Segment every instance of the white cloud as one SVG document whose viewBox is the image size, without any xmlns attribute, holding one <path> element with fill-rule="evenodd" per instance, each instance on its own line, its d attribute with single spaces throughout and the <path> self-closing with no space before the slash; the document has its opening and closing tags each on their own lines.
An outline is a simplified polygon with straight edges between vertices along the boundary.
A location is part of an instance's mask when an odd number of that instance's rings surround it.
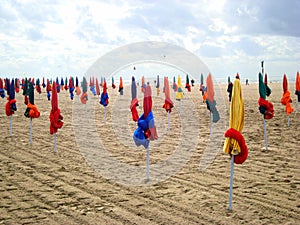
<svg viewBox="0 0 300 225">
<path fill-rule="evenodd" d="M 1 74 L 13 75 L 18 74 L 60 74 L 84 74 L 92 63 L 104 54 L 117 47 L 134 42 L 151 40 L 168 42 L 183 47 L 205 59 L 211 70 L 216 74 L 231 73 L 238 70 L 250 74 L 256 74 L 256 63 L 263 59 L 271 64 L 273 72 L 286 70 L 288 74 L 299 69 L 300 55 L 300 31 L 298 27 L 298 10 L 300 6 L 299 1 L 291 0 L 288 5 L 284 0 L 273 1 L 269 0 L 263 1 L 255 0 L 250 2 L 246 1 L 233 0 L 227 1 L 212 0 L 167 1 L 113 1 L 49 1 L 41 2 L 32 0 L 30 1 L 4 1 L 0 6 L 0 20 L 1 24 L 0 39 L 0 62 Z"/>
</svg>

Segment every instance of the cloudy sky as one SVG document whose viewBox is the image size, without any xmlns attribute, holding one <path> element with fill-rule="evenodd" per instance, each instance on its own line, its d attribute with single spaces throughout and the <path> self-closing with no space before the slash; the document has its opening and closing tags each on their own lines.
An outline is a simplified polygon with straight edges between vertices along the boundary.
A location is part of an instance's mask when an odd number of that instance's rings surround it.
<svg viewBox="0 0 300 225">
<path fill-rule="evenodd" d="M 42 75 L 49 76 L 72 75 L 84 75 L 90 66 L 103 55 L 119 47 L 136 42 L 145 41 L 161 41 L 177 45 L 195 54 L 204 62 L 215 77 L 223 77 L 232 76 L 238 71 L 242 77 L 256 78 L 260 68 L 260 61 L 265 60 L 265 70 L 271 78 L 280 79 L 285 72 L 292 81 L 298 69 L 300 71 L 300 33 L 299 24 L 300 0 L 294 0 L 243 0 L 227 0 L 145 1 L 119 1 L 115 0 L 97 1 L 56 0 L 42 1 L 20 0 L 2 0 L 0 6 L 0 76 L 13 76 L 26 74 L 33 76 Z"/>
</svg>

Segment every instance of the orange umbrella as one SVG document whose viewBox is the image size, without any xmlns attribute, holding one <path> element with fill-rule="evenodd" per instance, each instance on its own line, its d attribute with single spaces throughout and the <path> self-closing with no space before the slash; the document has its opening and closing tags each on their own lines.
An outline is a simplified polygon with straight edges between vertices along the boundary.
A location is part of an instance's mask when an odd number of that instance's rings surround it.
<svg viewBox="0 0 300 225">
<path fill-rule="evenodd" d="M 142 80 L 141 91 L 144 92 L 145 92 L 146 84 L 145 85 L 145 80 L 144 76 L 142 76 Z"/>
<path fill-rule="evenodd" d="M 168 79 L 168 77 L 164 77 L 164 87 L 165 97 L 165 101 L 163 107 L 168 113 L 170 113 L 172 108 L 174 107 L 174 105 L 170 97 L 170 87 Z"/>
<path fill-rule="evenodd" d="M 120 95 L 123 95 L 123 81 L 121 75 L 120 78 L 119 91 Z"/>
<path fill-rule="evenodd" d="M 216 105 L 216 101 L 214 99 L 214 88 L 212 78 L 212 74 L 211 76 L 210 72 L 206 80 L 207 92 L 207 96 L 206 100 L 207 108 L 211 113 L 213 115 L 212 122 L 218 122 L 220 119 L 219 112 L 217 110 Z"/>
<path fill-rule="evenodd" d="M 288 116 L 293 112 L 293 107 L 292 109 L 290 102 L 291 104 L 292 100 L 290 96 L 290 92 L 288 90 L 288 84 L 286 74 L 284 74 L 283 81 L 283 92 L 284 92 L 282 97 L 281 100 L 281 104 L 285 105 L 286 107 L 285 111 Z"/>
<path fill-rule="evenodd" d="M 81 94 L 80 99 L 82 104 L 86 104 L 86 103 L 88 99 L 87 86 L 87 82 L 85 77 L 83 77 L 82 86 L 81 84 L 82 88 L 82 96 Z"/>
<path fill-rule="evenodd" d="M 97 77 L 96 79 L 96 95 L 98 95 L 99 97 L 100 93 L 100 89 Z"/>
</svg>

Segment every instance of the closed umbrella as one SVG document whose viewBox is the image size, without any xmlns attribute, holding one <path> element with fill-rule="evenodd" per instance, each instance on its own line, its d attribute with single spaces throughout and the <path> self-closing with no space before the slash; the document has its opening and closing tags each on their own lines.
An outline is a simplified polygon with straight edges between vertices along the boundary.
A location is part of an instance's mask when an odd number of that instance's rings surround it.
<svg viewBox="0 0 300 225">
<path fill-rule="evenodd" d="M 296 109 L 298 109 L 298 104 L 300 101 L 300 78 L 299 71 L 297 71 L 295 86 L 296 86 L 295 94 L 297 95 L 296 105 Z"/>
<path fill-rule="evenodd" d="M 157 131 L 156 133 L 156 128 L 152 111 L 152 93 L 150 84 L 148 83 L 145 89 L 143 103 L 143 107 L 144 113 L 142 114 L 138 120 L 138 127 L 135 131 L 133 137 L 134 141 L 137 146 L 143 145 L 146 150 L 147 154 L 146 155 L 146 181 L 148 182 L 150 178 L 150 153 L 149 146 L 150 140 L 154 140 L 158 138 Z"/>
<path fill-rule="evenodd" d="M 234 163 L 239 164 L 244 163 L 247 158 L 248 154 L 248 149 L 245 142 L 244 138 L 241 133 L 244 126 L 244 101 L 242 95 L 240 80 L 236 79 L 234 82 L 233 87 L 232 99 L 230 107 L 230 128 L 225 132 L 225 136 L 224 149 L 223 147 L 224 152 L 231 155 L 230 183 L 229 206 L 229 210 L 232 210 L 232 199 L 233 181 L 234 167 Z"/>
<path fill-rule="evenodd" d="M 293 109 L 290 103 L 292 102 L 292 100 L 290 96 L 290 92 L 288 90 L 288 83 L 287 79 L 286 74 L 284 74 L 283 81 L 283 95 L 281 99 L 281 104 L 284 105 L 285 105 L 285 110 L 288 117 L 288 126 L 290 126 L 290 117 L 289 117 L 290 115 L 293 111 Z"/>
<path fill-rule="evenodd" d="M 121 75 L 120 77 L 119 90 L 120 95 L 123 95 L 123 80 Z"/>
<path fill-rule="evenodd" d="M 212 79 L 212 75 L 210 74 L 209 74 L 206 80 L 207 91 L 207 95 L 206 102 L 207 108 L 210 112 L 210 139 L 212 136 L 212 122 L 216 123 L 217 122 L 220 120 L 220 116 L 218 111 L 216 107 L 216 102 L 214 98 L 214 88 Z"/>
<path fill-rule="evenodd" d="M 138 105 L 137 92 L 137 88 L 135 78 L 136 77 L 132 76 L 131 93 L 132 100 L 131 101 L 130 108 L 132 116 L 133 121 L 137 122 L 139 117 L 138 118 L 138 113 L 136 108 Z"/>
<path fill-rule="evenodd" d="M 10 83 L 9 79 L 6 79 L 7 95 L 8 95 L 7 99 L 9 101 L 7 102 L 5 107 L 6 111 L 6 115 L 10 117 L 10 136 L 12 136 L 12 116 L 17 109 L 16 103 L 15 94 L 14 80 L 10 81 L 12 82 Z"/>
<path fill-rule="evenodd" d="M 189 83 L 189 77 L 187 73 L 186 78 L 186 83 L 185 88 L 189 91 L 187 92 L 191 92 L 191 85 Z"/>
<path fill-rule="evenodd" d="M 100 88 L 98 80 L 98 78 L 96 78 L 96 95 L 98 95 L 99 97 L 100 93 Z"/>
<path fill-rule="evenodd" d="M 165 99 L 163 107 L 166 111 L 168 114 L 168 132 L 170 132 L 170 115 L 171 111 L 174 106 L 174 105 L 170 97 L 170 87 L 168 79 L 168 77 L 164 77 L 164 85 Z"/>
<path fill-rule="evenodd" d="M 3 84 L 3 81 L 1 77 L 0 80 L 0 94 L 1 98 L 4 98 L 5 96 L 5 92 Z"/>
<path fill-rule="evenodd" d="M 74 84 L 74 78 L 71 76 L 69 79 L 69 88 L 70 98 L 72 101 L 74 97 L 74 93 L 73 93 L 75 89 Z"/>
<path fill-rule="evenodd" d="M 266 128 L 266 119 L 269 119 L 273 118 L 274 114 L 274 108 L 272 103 L 266 100 L 267 93 L 266 86 L 263 80 L 263 76 L 260 72 L 259 75 L 259 94 L 260 96 L 258 102 L 259 106 L 259 110 L 262 115 L 263 113 L 264 119 L 264 131 L 265 147 L 267 151 L 268 149 L 268 142 Z"/>
<path fill-rule="evenodd" d="M 88 99 L 87 86 L 87 82 L 85 77 L 83 77 L 83 80 L 81 84 L 82 89 L 82 93 L 80 97 L 81 102 L 82 104 L 86 104 Z"/>
<path fill-rule="evenodd" d="M 112 77 L 112 88 L 115 89 L 116 87 L 116 85 L 114 83 L 114 77 Z"/>
<path fill-rule="evenodd" d="M 160 92 L 160 88 L 159 75 L 157 75 L 156 86 L 157 96 L 159 96 Z"/>
<path fill-rule="evenodd" d="M 104 79 L 103 86 L 103 92 L 101 94 L 100 100 L 100 104 L 104 106 L 104 123 L 106 123 L 106 108 L 109 103 L 108 99 L 109 99 L 107 91 L 107 84 L 105 80 Z"/>
<path fill-rule="evenodd" d="M 62 127 L 64 123 L 62 120 L 63 120 L 63 116 L 60 114 L 60 110 L 58 107 L 58 98 L 57 91 L 56 82 L 53 82 L 52 87 L 52 93 L 51 104 L 52 108 L 51 109 L 49 118 L 50 120 L 50 134 L 54 136 L 54 151 L 56 154 L 56 134 L 58 130 L 58 129 L 62 128 Z"/>
<path fill-rule="evenodd" d="M 25 113 L 24 112 L 25 117 L 30 118 L 30 144 L 32 144 L 32 119 L 40 117 L 40 113 L 36 105 L 35 106 L 34 97 L 34 89 L 33 84 L 31 81 L 29 84 L 29 101 L 27 105 L 27 107 Z M 39 80 L 39 78 L 37 81 L 37 85 Z"/>
<path fill-rule="evenodd" d="M 79 83 L 78 78 L 76 75 L 75 84 L 75 92 L 78 97 L 81 93 L 81 90 L 79 86 Z"/>
<path fill-rule="evenodd" d="M 173 80 L 173 87 L 172 87 L 175 93 L 176 91 L 177 93 L 178 87 L 176 83 L 176 79 L 174 75 Z"/>
</svg>

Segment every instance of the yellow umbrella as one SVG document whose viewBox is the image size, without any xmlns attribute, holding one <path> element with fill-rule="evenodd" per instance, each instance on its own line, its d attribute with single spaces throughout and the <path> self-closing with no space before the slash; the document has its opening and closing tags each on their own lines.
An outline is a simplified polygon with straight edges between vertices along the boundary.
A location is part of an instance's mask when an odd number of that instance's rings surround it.
<svg viewBox="0 0 300 225">
<path fill-rule="evenodd" d="M 242 95 L 241 85 L 239 79 L 236 79 L 234 82 L 232 95 L 232 99 L 230 109 L 230 128 L 231 128 L 239 132 L 241 132 L 244 126 L 244 101 Z M 236 139 L 227 137 L 225 140 L 224 147 L 224 152 L 228 154 L 237 155 L 241 153 L 241 147 Z"/>
<path fill-rule="evenodd" d="M 179 75 L 178 78 L 178 88 L 175 98 L 177 99 L 175 100 L 180 100 L 184 98 L 184 96 L 182 88 L 181 79 Z"/>
<path fill-rule="evenodd" d="M 244 138 L 241 133 L 244 126 L 244 101 L 242 95 L 240 80 L 236 79 L 234 82 L 233 86 L 232 99 L 230 109 L 230 127 L 225 133 L 225 137 L 226 137 L 224 145 L 224 152 L 231 155 L 230 183 L 229 206 L 229 210 L 233 209 L 232 208 L 232 199 L 233 183 L 234 163 L 238 164 L 242 164 L 246 159 L 248 155 L 248 150 Z"/>
</svg>

